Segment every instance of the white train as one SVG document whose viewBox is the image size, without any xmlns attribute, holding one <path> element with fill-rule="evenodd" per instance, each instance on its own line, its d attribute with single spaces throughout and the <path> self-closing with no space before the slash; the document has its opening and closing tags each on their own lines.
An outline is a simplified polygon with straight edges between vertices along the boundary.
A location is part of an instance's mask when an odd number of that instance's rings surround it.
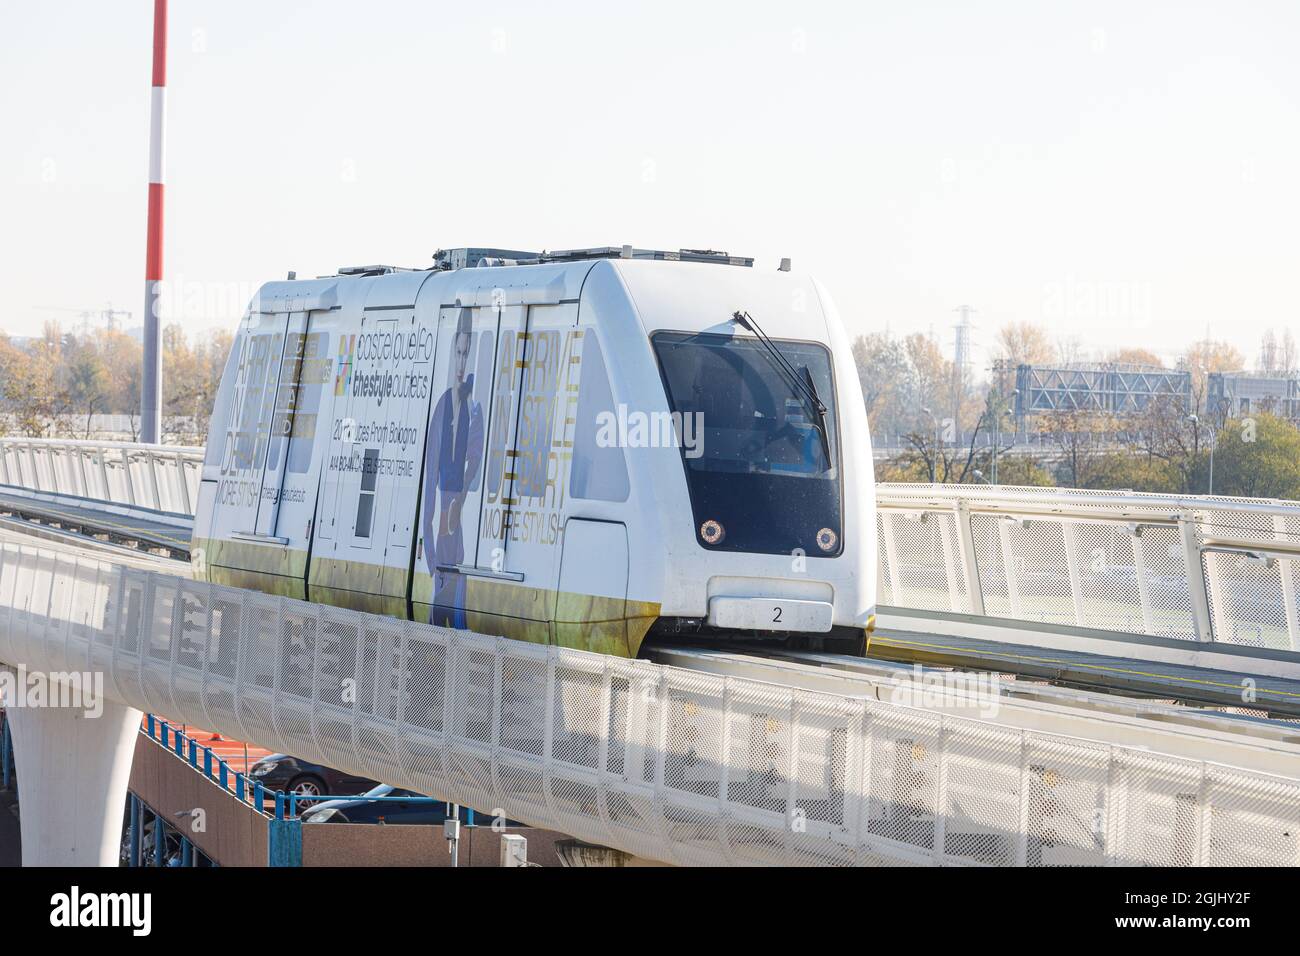
<svg viewBox="0 0 1300 956">
<path fill-rule="evenodd" d="M 635 657 L 647 636 L 665 634 L 721 641 L 760 636 L 843 650 L 860 651 L 874 611 L 876 584 L 874 486 L 867 420 L 848 340 L 832 302 L 817 281 L 787 270 L 756 271 L 751 261 L 710 252 L 663 253 L 622 247 L 544 254 L 485 249 L 440 251 L 431 270 L 358 267 L 316 280 L 266 283 L 243 318 L 214 409 L 191 552 L 200 575 L 217 582 L 523 639 Z"/>
</svg>

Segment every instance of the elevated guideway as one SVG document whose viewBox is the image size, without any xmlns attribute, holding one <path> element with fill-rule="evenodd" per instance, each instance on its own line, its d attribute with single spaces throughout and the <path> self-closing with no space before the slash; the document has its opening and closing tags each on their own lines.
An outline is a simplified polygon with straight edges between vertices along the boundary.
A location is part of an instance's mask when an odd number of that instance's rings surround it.
<svg viewBox="0 0 1300 956">
<path fill-rule="evenodd" d="M 734 650 L 706 649 L 658 644 L 649 650 L 649 659 L 666 665 L 722 675 L 745 677 L 813 691 L 860 695 L 962 716 L 978 710 L 980 717 L 1009 726 L 1050 731 L 1098 741 L 1140 746 L 1199 759 L 1217 760 L 1284 774 L 1293 772 L 1295 747 L 1300 746 L 1300 726 L 1290 721 L 1183 707 L 1146 700 L 1032 683 L 990 674 L 973 675 L 841 655 L 765 648 L 760 644 Z"/>
<path fill-rule="evenodd" d="M 1300 506 L 1283 501 L 984 486 L 880 484 L 878 488 L 879 615 L 869 652 L 876 657 L 1028 676 L 1073 685 L 1215 706 L 1249 706 L 1278 716 L 1300 716 Z M 0 525 L 30 530 L 35 520 L 54 543 L 74 544 L 77 535 L 92 535 L 122 546 L 186 558 L 203 452 L 202 448 L 0 438 Z"/>
<path fill-rule="evenodd" d="M 907 679 L 875 661 L 876 675 L 801 661 L 723 661 L 753 672 L 712 672 L 708 660 L 666 665 L 512 641 L 223 587 L 52 550 L 0 545 L 0 660 L 46 673 L 103 672 L 106 715 L 93 722 L 16 707 L 14 725 L 22 787 L 37 787 L 47 842 L 36 862 L 87 861 L 91 820 L 117 829 L 125 786 L 120 755 L 132 743 L 141 710 L 288 752 L 655 860 L 683 864 L 942 864 L 946 865 L 1295 864 L 1300 833 L 1300 746 L 1267 721 L 1268 733 L 1242 732 L 1243 722 L 1167 726 L 1147 714 L 1083 713 L 1077 702 L 1008 698 L 959 684 L 934 701 L 894 693 Z M 75 789 L 48 785 L 71 764 L 38 756 L 67 752 L 69 740 L 96 755 Z M 78 813 L 81 857 L 58 843 L 58 819 Z M 84 803 L 104 793 L 93 814 Z M 117 840 L 98 844 L 111 855 Z"/>
<path fill-rule="evenodd" d="M 203 448 L 111 442 L 0 438 L 0 527 L 16 528 L 33 522 L 52 529 L 185 559 L 189 557 L 194 505 L 197 501 L 203 454 Z"/>
<path fill-rule="evenodd" d="M 76 537 L 101 539 L 121 546 L 162 553 L 176 559 L 189 559 L 193 517 L 175 518 L 138 509 L 118 512 L 105 510 L 96 502 L 52 496 L 34 497 L 0 492 L 0 526 L 25 533 L 41 535 L 37 530 L 25 526 L 31 524 L 54 531 L 62 531 L 63 535 L 42 535 L 52 540 L 63 539 L 73 542 Z"/>
<path fill-rule="evenodd" d="M 879 485 L 880 609 L 867 660 L 759 647 L 727 652 L 655 647 L 655 661 L 628 661 L 454 631 L 194 582 L 183 564 L 148 552 L 184 557 L 202 452 L 198 449 L 0 440 L 0 508 L 14 517 L 0 524 L 0 660 L 16 668 L 104 673 L 107 721 L 63 720 L 20 710 L 14 723 L 20 759 L 56 777 L 70 750 L 87 754 L 82 791 L 105 794 L 97 812 L 42 802 L 51 823 L 77 812 L 80 855 L 50 844 L 45 861 L 84 862 L 98 822 L 111 827 L 124 729 L 144 710 L 512 817 L 645 857 L 675 863 L 938 863 L 943 864 L 1296 863 L 1300 816 L 1300 743 L 1290 722 L 1300 690 L 1300 505 L 1290 502 L 922 485 Z M 1231 708 L 1219 715 L 1113 696 L 1116 692 Z M 1106 693 L 994 679 L 992 671 Z M 941 677 L 905 666 L 916 662 L 958 669 Z"/>
<path fill-rule="evenodd" d="M 1249 706 L 1280 715 L 1300 715 L 1300 502 L 1027 488 L 882 484 L 877 489 L 879 549 L 879 616 L 870 654 L 891 659 L 996 671 L 1205 704 Z"/>
<path fill-rule="evenodd" d="M 1064 686 L 1106 690 L 1113 693 L 1174 700 L 1205 706 L 1251 708 L 1276 717 L 1300 717 L 1300 680 L 1265 674 L 1267 659 L 1221 655 L 1198 666 L 1150 657 L 1122 656 L 1117 645 L 1111 654 L 1043 644 L 1025 644 L 967 634 L 904 630 L 892 627 L 872 637 L 871 655 L 880 658 L 975 671 L 993 671 L 1045 680 Z M 1280 671 L 1291 673 L 1290 663 L 1284 661 Z M 1153 655 L 1157 649 L 1147 646 L 1142 652 Z"/>
</svg>

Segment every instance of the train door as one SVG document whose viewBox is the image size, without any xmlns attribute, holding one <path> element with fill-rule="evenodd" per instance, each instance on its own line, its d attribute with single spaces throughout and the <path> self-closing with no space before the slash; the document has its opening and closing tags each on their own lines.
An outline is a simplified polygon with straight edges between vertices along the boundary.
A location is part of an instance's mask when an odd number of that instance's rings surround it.
<svg viewBox="0 0 1300 956">
<path fill-rule="evenodd" d="M 314 440 L 323 387 L 329 371 L 328 333 L 311 329 L 313 312 L 305 311 L 251 312 L 234 346 L 239 356 L 232 364 L 235 380 L 232 413 L 227 425 L 209 540 L 201 541 L 211 580 L 303 598 L 314 489 L 320 463 Z"/>
<path fill-rule="evenodd" d="M 501 309 L 501 326 L 496 353 L 492 398 L 491 421 L 488 436 L 484 500 L 478 531 L 478 565 L 523 581 L 523 571 L 508 568 L 509 527 L 517 504 L 516 492 L 517 474 L 521 464 L 516 440 L 520 416 L 522 383 L 526 380 L 529 343 L 529 310 L 527 306 L 518 305 Z M 516 616 L 528 616 L 523 605 L 512 608 Z"/>
<path fill-rule="evenodd" d="M 293 539 L 305 550 L 313 506 L 302 493 L 302 476 L 312 472 L 314 442 L 322 389 L 329 360 L 325 343 L 327 334 L 311 329 L 311 312 L 286 313 L 272 405 L 270 430 L 252 532 L 255 537 L 288 546 Z"/>
<path fill-rule="evenodd" d="M 479 526 L 485 499 L 485 473 L 490 456 L 488 439 L 497 413 L 492 399 L 497 368 L 497 344 L 504 330 L 517 331 L 516 311 L 501 306 L 471 307 L 448 305 L 438 311 L 438 363 L 434 373 L 424 453 L 419 539 L 412 597 L 415 618 L 454 627 L 468 627 L 467 612 L 482 606 L 492 595 L 482 593 L 481 584 L 494 575 L 491 553 L 480 554 Z M 498 494 L 499 480 L 492 492 Z"/>
<path fill-rule="evenodd" d="M 268 455 L 274 432 L 273 420 L 288 321 L 288 313 L 255 313 L 250 315 L 242 337 L 238 379 L 241 395 L 230 472 L 239 476 L 238 495 L 227 494 L 223 516 L 231 532 L 238 537 L 256 537 Z"/>
<path fill-rule="evenodd" d="M 317 532 L 310 579 L 313 600 L 403 617 L 407 616 L 407 599 L 419 495 L 420 461 L 436 346 L 434 314 L 412 305 L 367 304 L 356 332 L 340 335 L 334 410 L 328 444 L 327 463 L 316 515 Z M 413 299 L 414 291 L 402 289 L 399 298 Z"/>
<path fill-rule="evenodd" d="M 581 332 L 575 329 L 576 303 L 517 306 L 517 318 L 503 327 L 497 354 L 485 497 L 479 532 L 479 564 L 487 564 L 504 579 L 491 588 L 495 596 L 484 609 L 496 615 L 490 625 L 496 633 L 533 641 L 553 640 L 554 600 L 563 527 L 563 511 L 571 457 L 573 410 L 578 393 Z"/>
<path fill-rule="evenodd" d="M 551 304 L 500 304 L 485 307 L 444 309 L 439 331 L 440 364 L 436 373 L 426 453 L 421 545 L 422 575 L 417 573 L 413 595 L 417 613 L 436 623 L 537 642 L 551 641 L 564 511 L 580 373 L 582 331 L 576 328 L 576 302 Z"/>
</svg>

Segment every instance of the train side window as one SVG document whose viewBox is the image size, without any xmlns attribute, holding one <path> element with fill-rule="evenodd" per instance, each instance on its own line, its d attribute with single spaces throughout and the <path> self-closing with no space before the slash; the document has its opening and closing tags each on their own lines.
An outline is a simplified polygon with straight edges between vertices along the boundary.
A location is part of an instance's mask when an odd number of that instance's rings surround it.
<svg viewBox="0 0 1300 956">
<path fill-rule="evenodd" d="M 370 539 L 377 484 L 377 476 L 379 464 L 379 449 L 367 448 L 364 452 L 356 522 L 355 537 Z"/>
<path fill-rule="evenodd" d="M 220 383 L 209 425 L 209 435 L 205 455 L 204 465 L 220 466 L 226 445 L 227 430 L 235 391 L 239 357 L 243 342 L 242 332 L 233 338 L 231 347 Z"/>
<path fill-rule="evenodd" d="M 328 334 L 323 332 L 311 332 L 299 336 L 296 361 L 297 369 L 289 386 L 291 415 L 288 450 L 285 466 L 287 473 L 305 474 L 311 470 L 321 402 L 326 381 L 330 379 L 332 363 L 328 355 Z"/>
<path fill-rule="evenodd" d="M 602 445 L 598 441 L 601 413 L 616 415 L 612 394 L 602 351 L 594 330 L 588 330 L 584 336 L 581 363 L 582 375 L 576 416 L 570 488 L 573 498 L 619 502 L 627 501 L 629 494 L 629 481 L 624 451 L 616 445 Z"/>
</svg>

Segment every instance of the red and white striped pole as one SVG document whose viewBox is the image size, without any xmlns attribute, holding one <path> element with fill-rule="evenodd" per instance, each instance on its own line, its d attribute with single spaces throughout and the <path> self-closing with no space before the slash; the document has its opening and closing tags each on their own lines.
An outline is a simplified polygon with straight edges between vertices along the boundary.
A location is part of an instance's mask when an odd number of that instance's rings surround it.
<svg viewBox="0 0 1300 956">
<path fill-rule="evenodd" d="M 162 358 L 160 336 L 159 298 L 163 269 L 162 247 L 163 235 L 163 189 L 167 0 L 154 0 L 150 151 L 150 174 L 148 192 L 146 283 L 143 348 L 144 364 L 142 380 L 140 442 L 157 444 L 160 440 Z"/>
</svg>

